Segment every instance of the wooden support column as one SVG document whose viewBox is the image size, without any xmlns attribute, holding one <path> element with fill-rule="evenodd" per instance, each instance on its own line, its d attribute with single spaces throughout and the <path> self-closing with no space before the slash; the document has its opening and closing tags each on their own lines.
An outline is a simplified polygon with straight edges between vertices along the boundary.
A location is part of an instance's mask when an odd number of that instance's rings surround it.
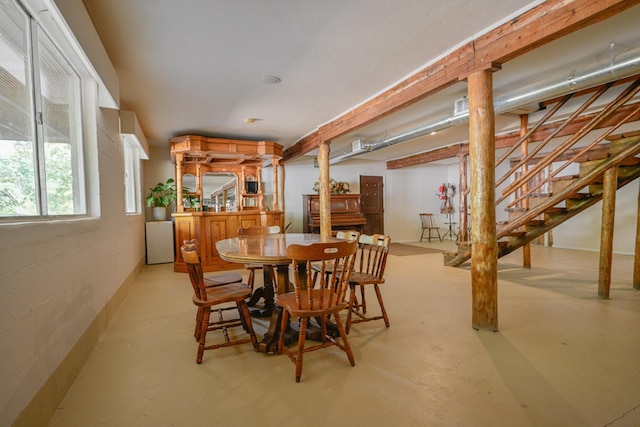
<svg viewBox="0 0 640 427">
<path fill-rule="evenodd" d="M 319 147 L 318 156 L 318 162 L 320 175 L 319 178 L 319 197 L 320 229 L 320 234 L 324 237 L 331 237 L 331 231 L 330 199 L 329 176 L 329 163 L 330 143 L 326 141 L 322 141 Z"/>
<path fill-rule="evenodd" d="M 636 216 L 637 220 L 636 233 L 636 237 L 634 257 L 633 289 L 640 290 L 640 189 L 639 187 L 638 198 L 637 212 Z"/>
<path fill-rule="evenodd" d="M 459 162 L 459 184 L 458 188 L 459 198 L 459 222 L 460 226 L 459 233 L 459 242 L 468 242 L 469 238 L 468 231 L 469 231 L 468 216 L 467 194 L 466 191 L 468 187 L 467 170 L 467 154 L 458 154 Z"/>
<path fill-rule="evenodd" d="M 273 188 L 273 210 L 275 211 L 279 210 L 279 197 L 278 172 L 278 168 L 279 160 L 275 158 L 272 159 L 273 177 L 273 182 L 272 180 Z"/>
<path fill-rule="evenodd" d="M 498 331 L 497 294 L 497 251 L 495 207 L 495 121 L 493 105 L 492 72 L 487 70 L 473 72 L 468 78 L 469 122 L 470 141 L 469 145 L 471 185 L 471 240 L 472 244 L 471 267 L 472 293 L 472 327 L 479 330 Z"/>
<path fill-rule="evenodd" d="M 280 208 L 284 213 L 285 209 L 285 191 L 284 193 L 285 184 L 284 179 L 285 181 L 285 168 L 283 164 L 279 164 L 279 184 L 281 201 L 280 206 L 279 204 Z"/>
<path fill-rule="evenodd" d="M 531 268 L 531 243 L 526 243 L 523 247 L 523 268 Z M 520 132 L 521 137 L 527 134 L 528 128 L 528 114 L 524 114 L 520 116 L 521 121 Z M 520 147 L 520 151 L 521 159 L 524 159 L 528 155 L 529 139 L 528 139 L 522 143 Z M 522 206 L 525 211 L 528 211 L 529 207 L 529 200 L 526 196 L 522 202 Z M 528 193 L 528 182 L 524 181 L 522 190 L 525 195 Z M 529 165 L 525 162 L 522 166 L 522 173 L 526 174 Z"/>
<path fill-rule="evenodd" d="M 604 176 L 602 206 L 602 220 L 601 231 L 600 254 L 599 268 L 598 297 L 608 300 L 610 291 L 613 242 L 613 233 L 615 213 L 615 205 L 617 186 L 617 167 L 613 167 L 605 171 Z"/>
</svg>

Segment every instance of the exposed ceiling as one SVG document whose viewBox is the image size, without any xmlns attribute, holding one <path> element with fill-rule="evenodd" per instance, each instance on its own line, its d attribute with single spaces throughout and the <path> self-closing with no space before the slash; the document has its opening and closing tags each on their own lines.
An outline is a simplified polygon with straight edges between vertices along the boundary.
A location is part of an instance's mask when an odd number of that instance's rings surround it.
<svg viewBox="0 0 640 427">
<path fill-rule="evenodd" d="M 275 141 L 287 148 L 314 130 L 407 77 L 463 43 L 541 3 L 524 0 L 447 0 L 322 0 L 213 0 L 83 0 L 120 78 L 121 108 L 135 111 L 150 145 L 168 147 L 169 138 L 185 134 Z M 499 95 L 552 76 L 567 75 L 596 62 L 606 61 L 615 53 L 639 47 L 640 6 L 635 6 L 618 15 L 557 40 L 503 65 L 502 70 L 494 74 L 494 92 Z M 453 114 L 453 102 L 466 94 L 466 83 L 461 82 L 439 93 L 332 142 L 332 156 L 345 150 L 354 139 L 375 140 L 406 130 L 435 117 Z M 467 127 L 461 126 L 362 155 L 365 159 L 388 160 L 467 140 Z M 501 132 L 519 127 L 518 115 L 504 114 L 497 118 L 496 131 Z M 265 76 L 276 76 L 282 81 L 277 84 L 263 83 Z"/>
</svg>

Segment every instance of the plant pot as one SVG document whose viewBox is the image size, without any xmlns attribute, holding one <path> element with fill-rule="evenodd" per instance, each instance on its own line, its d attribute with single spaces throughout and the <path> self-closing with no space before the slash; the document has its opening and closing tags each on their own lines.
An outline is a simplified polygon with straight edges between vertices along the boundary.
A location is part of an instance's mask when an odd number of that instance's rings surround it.
<svg viewBox="0 0 640 427">
<path fill-rule="evenodd" d="M 154 220 L 159 221 L 164 221 L 166 218 L 166 207 L 153 207 L 153 216 Z"/>
</svg>

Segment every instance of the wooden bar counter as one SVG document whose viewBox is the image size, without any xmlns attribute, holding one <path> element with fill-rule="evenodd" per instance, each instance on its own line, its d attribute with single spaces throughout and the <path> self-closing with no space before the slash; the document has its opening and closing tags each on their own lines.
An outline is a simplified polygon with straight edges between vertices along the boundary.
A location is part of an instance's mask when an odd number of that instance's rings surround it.
<svg viewBox="0 0 640 427">
<path fill-rule="evenodd" d="M 176 260 L 174 266 L 174 272 L 187 272 L 187 268 L 181 255 L 180 248 L 184 240 L 197 239 L 200 243 L 202 267 L 205 272 L 228 270 L 242 268 L 242 264 L 227 262 L 220 258 L 215 245 L 217 241 L 238 236 L 238 229 L 255 225 L 270 226 L 277 225 L 284 230 L 284 213 L 280 211 L 267 211 L 245 210 L 246 211 L 201 212 L 177 212 L 172 214 L 175 221 L 175 232 Z"/>
</svg>

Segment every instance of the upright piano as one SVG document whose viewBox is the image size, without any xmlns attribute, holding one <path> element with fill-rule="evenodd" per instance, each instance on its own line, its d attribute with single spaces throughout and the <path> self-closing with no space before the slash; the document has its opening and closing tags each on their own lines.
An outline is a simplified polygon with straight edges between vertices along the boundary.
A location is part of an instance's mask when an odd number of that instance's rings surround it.
<svg viewBox="0 0 640 427">
<path fill-rule="evenodd" d="M 331 194 L 331 204 L 330 208 L 331 214 L 331 224 L 332 230 L 337 230 L 354 229 L 362 232 L 362 228 L 366 223 L 366 219 L 364 215 L 361 211 L 361 203 L 360 194 Z M 320 229 L 320 206 L 318 194 L 303 195 L 303 231 L 309 233 L 318 233 Z"/>
</svg>

